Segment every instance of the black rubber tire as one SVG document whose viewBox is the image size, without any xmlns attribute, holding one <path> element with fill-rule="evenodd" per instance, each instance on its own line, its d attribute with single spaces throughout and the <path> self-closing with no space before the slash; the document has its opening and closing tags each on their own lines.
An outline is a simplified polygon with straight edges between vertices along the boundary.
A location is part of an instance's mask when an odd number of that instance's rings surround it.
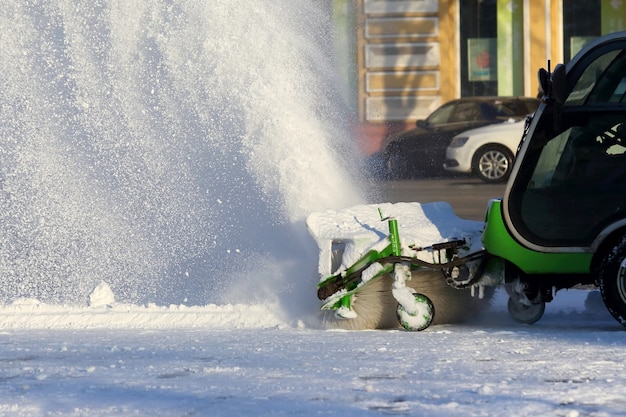
<svg viewBox="0 0 626 417">
<path fill-rule="evenodd" d="M 495 144 L 490 144 L 479 148 L 474 155 L 472 161 L 472 171 L 478 178 L 487 183 L 497 183 L 506 181 L 510 175 L 513 164 L 514 156 L 509 149 L 503 146 Z"/>
<path fill-rule="evenodd" d="M 626 327 L 626 267 L 622 268 L 622 263 L 626 258 L 626 236 L 620 239 L 615 245 L 606 252 L 601 261 L 598 273 L 598 280 L 601 294 L 605 305 L 612 316 L 621 324 Z"/>
<path fill-rule="evenodd" d="M 510 296 L 507 306 L 509 314 L 513 319 L 520 323 L 527 324 L 532 324 L 538 321 L 543 315 L 545 311 L 545 302 L 541 302 L 527 306 L 516 301 Z"/>
<path fill-rule="evenodd" d="M 405 179 L 410 177 L 409 163 L 405 155 L 401 154 L 399 150 L 394 150 L 394 152 L 389 154 L 387 158 L 386 164 L 386 168 L 387 178 L 394 180 Z"/>
</svg>

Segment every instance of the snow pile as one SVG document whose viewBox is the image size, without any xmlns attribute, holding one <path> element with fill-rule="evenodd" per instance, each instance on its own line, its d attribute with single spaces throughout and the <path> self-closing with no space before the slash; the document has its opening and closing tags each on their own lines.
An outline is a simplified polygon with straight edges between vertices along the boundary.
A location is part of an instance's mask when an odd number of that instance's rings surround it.
<svg viewBox="0 0 626 417">
<path fill-rule="evenodd" d="M 91 307 L 100 307 L 104 306 L 111 305 L 115 302 L 115 297 L 111 288 L 106 282 L 102 281 L 92 292 L 89 296 L 88 305 Z"/>
<path fill-rule="evenodd" d="M 224 329 L 281 328 L 289 325 L 282 316 L 281 307 L 276 303 L 253 304 L 249 305 L 235 304 L 195 306 L 178 305 L 158 306 L 152 303 L 143 306 L 116 302 L 114 293 L 108 283 L 102 281 L 89 295 L 86 306 L 75 305 L 47 304 L 32 298 L 19 299 L 7 305 L 0 305 L 0 329 L 154 329 L 179 329 L 183 328 Z"/>
<path fill-rule="evenodd" d="M 283 328 L 291 325 L 281 316 L 279 304 L 240 305 L 227 304 L 223 305 L 189 306 L 182 305 L 158 306 L 151 304 L 145 306 L 117 303 L 98 304 L 97 306 L 85 306 L 46 304 L 34 299 L 20 299 L 8 305 L 0 306 L 0 330 L 17 329 L 106 329 L 185 329 L 196 328 L 216 330 L 263 328 Z"/>
</svg>

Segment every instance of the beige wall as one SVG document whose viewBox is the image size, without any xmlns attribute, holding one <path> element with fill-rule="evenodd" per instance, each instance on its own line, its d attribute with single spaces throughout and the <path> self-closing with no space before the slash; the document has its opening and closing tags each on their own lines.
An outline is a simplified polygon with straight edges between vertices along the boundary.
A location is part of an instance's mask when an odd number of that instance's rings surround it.
<svg viewBox="0 0 626 417">
<path fill-rule="evenodd" d="M 454 97 L 454 68 L 449 65 L 454 62 L 454 42 L 448 35 L 454 28 L 453 6 L 448 6 L 447 1 L 431 0 L 396 0 L 392 2 L 383 0 L 357 0 L 358 42 L 359 117 L 361 121 L 374 123 L 395 122 L 412 122 L 427 115 L 441 103 Z"/>
<path fill-rule="evenodd" d="M 357 32 L 358 104 L 360 121 L 366 123 L 414 123 L 415 119 L 423 118 L 439 105 L 460 96 L 459 42 L 459 0 L 356 0 L 358 28 Z M 562 25 L 561 0 L 522 0 L 524 17 L 523 30 L 524 67 L 522 71 L 523 95 L 534 96 L 537 92 L 537 69 L 546 66 L 547 59 L 551 59 L 553 66 L 562 60 Z"/>
</svg>

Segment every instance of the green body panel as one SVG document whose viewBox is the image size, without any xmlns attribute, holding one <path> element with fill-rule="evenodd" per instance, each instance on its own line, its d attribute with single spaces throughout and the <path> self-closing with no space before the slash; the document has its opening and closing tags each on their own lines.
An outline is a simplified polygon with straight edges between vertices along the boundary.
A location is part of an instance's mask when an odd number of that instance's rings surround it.
<svg viewBox="0 0 626 417">
<path fill-rule="evenodd" d="M 501 201 L 493 200 L 487 215 L 487 223 L 482 237 L 483 245 L 489 254 L 500 257 L 510 262 L 527 274 L 568 274 L 589 273 L 593 253 L 552 253 L 538 252 L 524 247 L 511 236 L 504 223 L 502 216 Z"/>
</svg>

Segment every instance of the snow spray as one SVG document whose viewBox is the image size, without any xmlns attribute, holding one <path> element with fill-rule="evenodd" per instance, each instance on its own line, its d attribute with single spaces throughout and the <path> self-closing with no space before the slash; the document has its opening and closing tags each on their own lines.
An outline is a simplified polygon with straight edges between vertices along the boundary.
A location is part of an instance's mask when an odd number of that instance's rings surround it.
<svg viewBox="0 0 626 417">
<path fill-rule="evenodd" d="M 304 218 L 311 212 L 361 203 L 355 149 L 348 128 L 350 117 L 342 102 L 331 49 L 332 29 L 327 2 L 286 0 L 142 1 L 109 0 L 48 2 L 35 0 L 0 4 L 0 59 L 4 66 L 0 80 L 0 303 L 27 297 L 55 303 L 85 304 L 89 293 L 103 281 L 111 286 L 118 302 L 201 305 L 230 302 L 262 302 L 271 297 L 294 305 L 314 297 L 317 249 L 306 233 Z"/>
</svg>

